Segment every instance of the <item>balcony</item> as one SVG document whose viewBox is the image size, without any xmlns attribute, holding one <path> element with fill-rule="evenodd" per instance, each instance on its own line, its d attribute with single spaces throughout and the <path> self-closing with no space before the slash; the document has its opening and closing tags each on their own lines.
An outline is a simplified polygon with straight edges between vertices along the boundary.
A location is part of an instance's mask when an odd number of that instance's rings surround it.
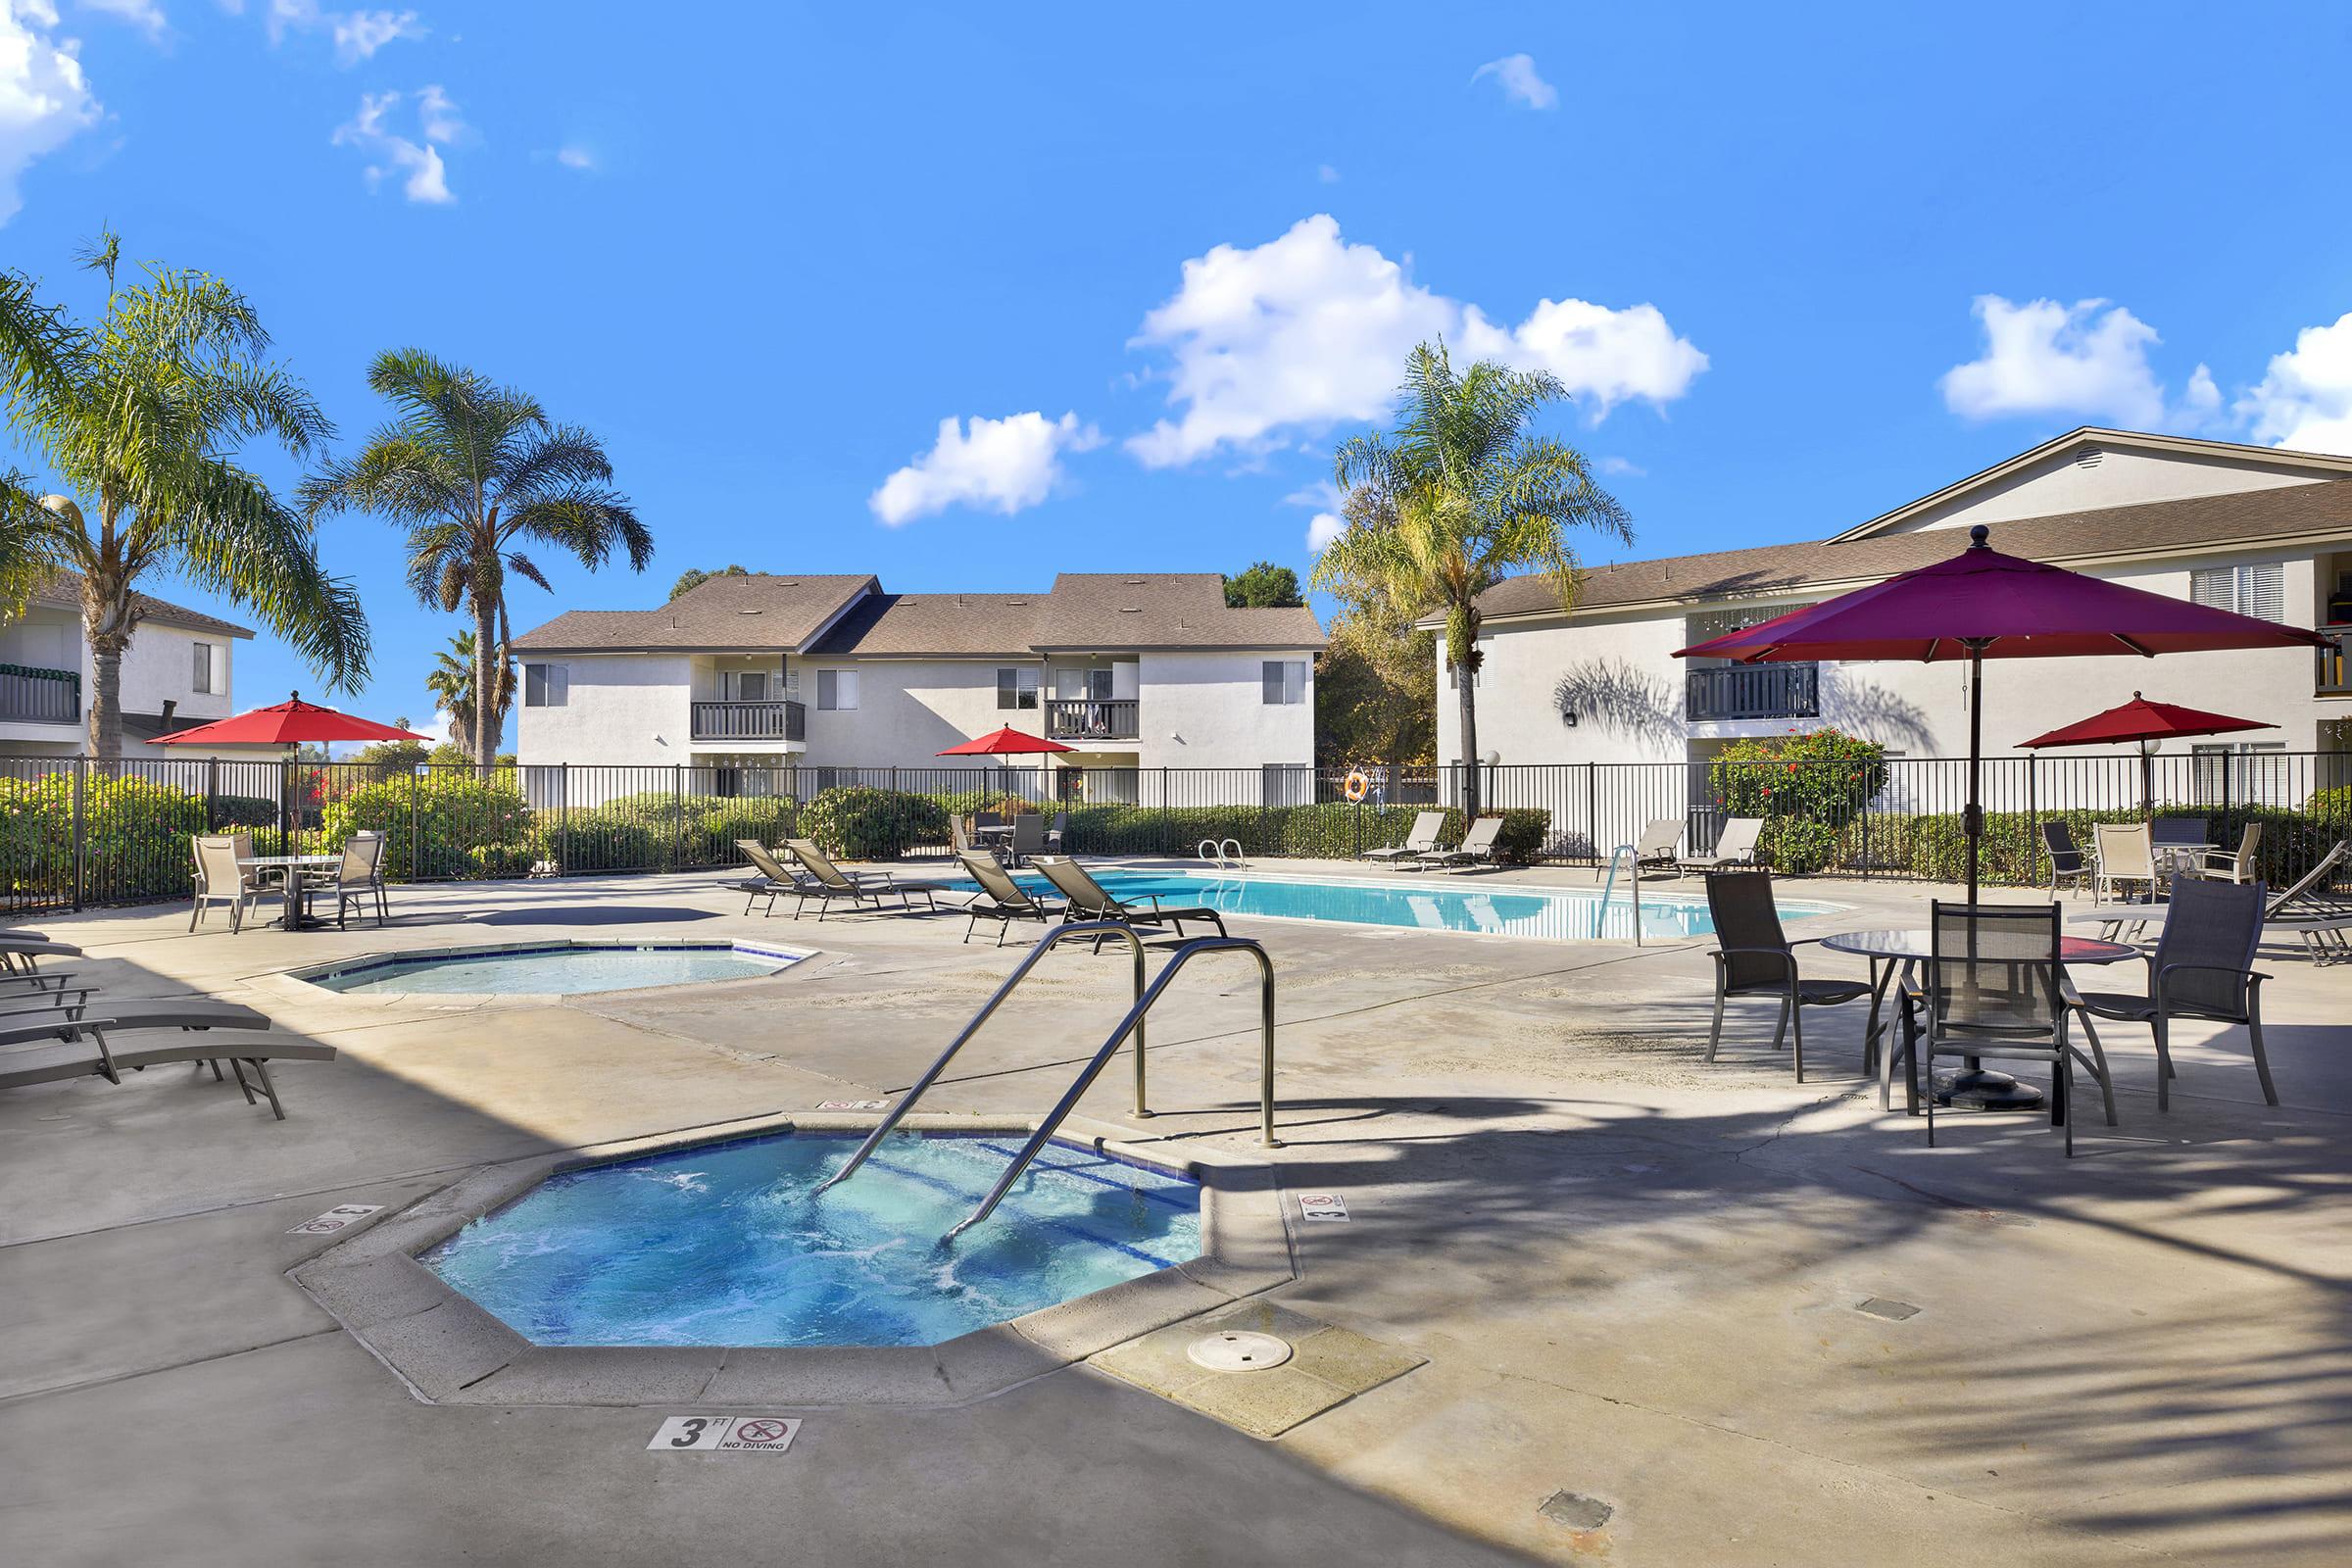
<svg viewBox="0 0 2352 1568">
<path fill-rule="evenodd" d="M 1808 718 L 1819 716 L 1819 665 L 1811 662 L 1697 667 L 1686 671 L 1686 715 L 1690 722 Z"/>
<path fill-rule="evenodd" d="M 81 720 L 79 672 L 11 664 L 0 664 L 0 721 L 74 724 Z"/>
<path fill-rule="evenodd" d="M 2329 625 L 2319 628 L 2321 636 L 2331 638 L 2331 646 L 2316 649 L 2316 692 L 2323 696 L 2352 696 L 2352 625 Z"/>
<path fill-rule="evenodd" d="M 1050 700 L 1045 704 L 1046 737 L 1059 741 L 1105 741 L 1136 740 L 1140 735 L 1137 700 Z"/>
<path fill-rule="evenodd" d="M 691 706 L 691 739 L 696 742 L 800 742 L 806 739 L 806 708 L 801 702 L 791 700 L 692 702 Z"/>
</svg>

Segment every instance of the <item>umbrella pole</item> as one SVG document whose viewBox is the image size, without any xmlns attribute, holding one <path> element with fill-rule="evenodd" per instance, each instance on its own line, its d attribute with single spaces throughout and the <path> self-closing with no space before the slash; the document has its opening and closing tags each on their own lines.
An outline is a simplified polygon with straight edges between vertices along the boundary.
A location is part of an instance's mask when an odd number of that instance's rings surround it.
<svg viewBox="0 0 2352 1568">
<path fill-rule="evenodd" d="M 1967 806 L 1964 817 L 1964 832 L 1967 838 L 1967 902 L 1973 906 L 1979 900 L 1984 814 L 1981 804 L 1981 788 L 1983 640 L 1972 639 L 1967 642 L 1970 649 L 1970 740 Z"/>
</svg>

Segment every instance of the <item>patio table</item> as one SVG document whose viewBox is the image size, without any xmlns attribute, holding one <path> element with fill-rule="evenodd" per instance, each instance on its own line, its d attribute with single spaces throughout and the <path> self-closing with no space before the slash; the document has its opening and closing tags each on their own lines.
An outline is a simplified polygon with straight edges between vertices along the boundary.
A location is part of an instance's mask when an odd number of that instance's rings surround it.
<svg viewBox="0 0 2352 1568">
<path fill-rule="evenodd" d="M 284 894 L 284 911 L 281 924 L 289 932 L 313 928 L 318 924 L 307 917 L 307 897 L 300 873 L 305 869 L 339 865 L 341 858 L 333 854 L 284 856 L 257 856 L 244 858 L 239 863 L 258 872 L 278 871 Z"/>
<path fill-rule="evenodd" d="M 1869 961 L 1872 997 L 1865 1038 L 1865 1066 L 1876 1060 L 1880 1037 L 1891 1024 L 1884 1015 L 1885 995 L 1899 970 L 1903 976 L 1902 1005 L 1907 1015 L 1917 966 L 1933 956 L 1933 934 L 1925 927 L 1841 932 L 1817 939 L 1824 949 L 1863 956 Z M 1940 1103 L 2008 1110 L 2032 1109 L 2043 1102 L 2042 1091 L 2018 1082 L 2012 1075 L 1982 1069 L 1971 1058 L 1968 1070 L 1947 1076 L 1932 1087 Z M 2060 939 L 2060 965 L 2112 963 L 2139 956 L 2140 950 L 2129 944 L 2086 937 L 2065 936 Z M 1883 1077 L 1882 1109 L 1891 1109 Z M 2084 1034 L 2095 1043 L 2090 1023 L 2083 1019 Z"/>
</svg>

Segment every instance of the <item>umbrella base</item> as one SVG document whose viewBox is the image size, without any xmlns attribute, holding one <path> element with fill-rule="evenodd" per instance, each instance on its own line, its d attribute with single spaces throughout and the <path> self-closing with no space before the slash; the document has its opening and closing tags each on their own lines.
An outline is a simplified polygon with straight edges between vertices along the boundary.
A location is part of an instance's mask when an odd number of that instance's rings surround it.
<svg viewBox="0 0 2352 1568">
<path fill-rule="evenodd" d="M 2005 1073 L 1980 1068 L 1936 1076 L 1935 1092 L 1938 1105 L 1987 1110 L 2017 1111 L 2040 1108 L 2046 1101 L 2044 1093 Z"/>
</svg>

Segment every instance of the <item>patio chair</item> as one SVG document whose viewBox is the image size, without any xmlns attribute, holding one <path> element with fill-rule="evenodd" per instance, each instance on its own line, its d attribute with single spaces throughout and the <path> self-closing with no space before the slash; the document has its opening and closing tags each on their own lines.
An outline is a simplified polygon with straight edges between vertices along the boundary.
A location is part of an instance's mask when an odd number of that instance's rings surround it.
<svg viewBox="0 0 2352 1568">
<path fill-rule="evenodd" d="M 1039 902 L 1007 874 L 1004 868 L 991 854 L 964 851 L 958 858 L 968 875 L 981 886 L 983 897 L 964 906 L 970 916 L 964 941 L 967 945 L 980 917 L 1000 922 L 996 946 L 1002 947 L 1011 922 L 1016 919 L 1034 920 L 1043 925 L 1061 910 Z"/>
<path fill-rule="evenodd" d="M 53 1019 L 31 1022 L 0 1021 L 0 1090 L 98 1075 L 119 1086 L 122 1073 L 174 1062 L 229 1061 L 249 1104 L 256 1103 L 254 1082 L 247 1080 L 245 1068 L 251 1068 L 277 1120 L 286 1118 L 268 1066 L 271 1060 L 333 1061 L 336 1048 L 283 1034 L 244 1028 L 231 1028 L 220 1036 L 184 1031 L 177 1037 L 132 1043 L 111 1041 L 108 1032 L 137 1032 L 147 1026 L 127 1024 L 112 1016 L 82 1017 L 61 1024 Z"/>
<path fill-rule="evenodd" d="M 2132 883 L 2144 884 L 2152 901 L 2161 887 L 2154 865 L 2151 832 L 2147 824 L 2094 823 L 2094 897 L 2103 904 L 2113 899 L 2118 884 Z"/>
<path fill-rule="evenodd" d="M 1046 842 L 1045 818 L 1037 812 L 1024 812 L 1014 816 L 1008 850 L 1010 865 L 1017 867 L 1027 858 L 1043 853 Z"/>
<path fill-rule="evenodd" d="M 734 847 L 753 866 L 755 874 L 749 877 L 728 879 L 723 885 L 733 890 L 746 892 L 747 900 L 744 914 L 749 915 L 754 905 L 764 899 L 767 904 L 763 913 L 772 917 L 774 900 L 779 896 L 799 894 L 808 879 L 784 866 L 756 839 L 733 840 Z"/>
<path fill-rule="evenodd" d="M 1677 848 L 1686 830 L 1686 822 L 1680 818 L 1658 818 L 1647 821 L 1635 845 L 1635 873 L 1638 877 L 1643 868 L 1677 869 Z"/>
<path fill-rule="evenodd" d="M 1718 871 L 1705 877 L 1707 896 L 1718 947 L 1711 956 L 1715 964 L 1714 1011 L 1705 1060 L 1715 1061 L 1728 998 L 1749 996 L 1770 997 L 1781 1004 L 1773 1050 L 1793 1030 L 1793 1064 L 1797 1081 L 1804 1081 L 1801 1011 L 1805 1005 L 1837 1005 L 1870 996 L 1872 987 L 1860 979 L 1801 979 L 1792 945 L 1784 933 L 1773 895 L 1773 880 L 1770 871 Z"/>
<path fill-rule="evenodd" d="M 1435 852 L 1446 821 L 1446 812 L 1442 810 L 1423 810 L 1417 812 L 1410 830 L 1401 844 L 1362 850 L 1358 858 L 1376 861 L 1393 862 L 1417 858 Z"/>
<path fill-rule="evenodd" d="M 1675 863 L 1680 876 L 1694 870 L 1705 872 L 1740 866 L 1755 866 L 1758 842 L 1763 824 L 1761 817 L 1732 817 L 1725 820 L 1712 853 L 1688 855 L 1678 858 Z"/>
<path fill-rule="evenodd" d="M 1923 977 L 1925 1019 L 1917 1048 L 1929 1091 L 1923 1097 L 1931 1148 L 1936 1140 L 1935 1065 L 1939 1057 L 2047 1062 L 2052 1070 L 2051 1122 L 2063 1128 L 2066 1156 L 2073 1154 L 2073 1067 L 2078 1060 L 2107 1089 L 2102 1064 L 2069 1042 L 2067 1026 L 2070 1007 L 2060 964 L 2059 906 L 1962 906 L 1937 902 L 1932 906 L 1931 954 Z"/>
<path fill-rule="evenodd" d="M 2258 820 L 2245 824 L 2236 851 L 2209 850 L 2200 857 L 2199 874 L 2206 878 L 2240 883 L 2256 880 L 2258 871 L 2257 855 L 2264 825 Z"/>
<path fill-rule="evenodd" d="M 1063 922 L 1074 923 L 1093 920 L 1110 920 L 1133 926 L 1172 926 L 1176 937 L 1183 938 L 1185 920 L 1203 921 L 1213 924 L 1219 936 L 1227 935 L 1221 911 L 1204 906 L 1163 907 L 1157 895 L 1148 895 L 1149 906 L 1117 898 L 1102 886 L 1072 858 L 1040 856 L 1033 863 L 1064 897 Z M 1099 952 L 1102 938 L 1098 938 L 1093 946 Z"/>
<path fill-rule="evenodd" d="M 2158 1109 L 2169 1110 L 2169 1083 L 2176 1075 L 2168 1042 L 2173 1019 L 2183 1018 L 2244 1025 L 2266 1102 L 2279 1104 L 2265 1054 L 2259 1009 L 2259 986 L 2267 976 L 2251 968 L 2263 931 L 2266 891 L 2262 884 L 2188 879 L 2176 886 L 2162 933 L 2153 954 L 2147 956 L 2149 972 L 2146 996 L 2088 991 L 2070 998 L 2070 1004 L 2094 1017 L 2149 1024 L 2158 1057 Z"/>
<path fill-rule="evenodd" d="M 968 854 L 986 854 L 994 859 L 997 856 L 996 848 L 982 844 L 974 836 L 971 818 L 959 813 L 950 813 L 951 852 L 959 858 Z"/>
<path fill-rule="evenodd" d="M 216 904 L 229 905 L 232 935 L 240 932 L 246 908 L 261 900 L 265 890 L 255 869 L 248 863 L 251 858 L 249 835 L 242 849 L 233 835 L 197 835 L 192 839 L 196 877 L 192 898 L 191 933 L 197 930 L 209 908 Z"/>
<path fill-rule="evenodd" d="M 2087 858 L 2074 841 L 2069 823 L 2062 819 L 2043 819 L 2039 825 L 2044 852 L 2050 866 L 2049 888 L 2052 898 L 2056 897 L 2062 883 L 2071 879 L 2078 891 L 2092 877 L 2092 869 Z"/>
<path fill-rule="evenodd" d="M 1470 824 L 1459 844 L 1453 848 L 1425 854 L 1408 863 L 1417 868 L 1456 870 L 1475 864 L 1496 869 L 1499 863 L 1496 858 L 1498 837 L 1505 820 L 1499 815 L 1480 816 Z"/>
<path fill-rule="evenodd" d="M 348 910 L 355 902 L 361 906 L 364 915 L 372 902 L 379 927 L 389 918 L 382 865 L 388 841 L 381 831 L 359 831 L 348 839 L 338 865 L 304 877 L 303 896 L 333 891 L 337 901 L 337 928 L 348 929 Z"/>
<path fill-rule="evenodd" d="M 913 897 L 922 896 L 928 912 L 937 912 L 936 893 L 947 890 L 949 885 L 929 880 L 898 880 L 892 872 L 845 872 L 809 839 L 786 839 L 785 846 L 808 873 L 797 889 L 796 921 L 809 898 L 819 901 L 819 923 L 835 903 L 847 903 L 854 908 L 869 905 L 880 913 L 886 898 L 896 898 L 902 912 L 913 913 Z"/>
<path fill-rule="evenodd" d="M 1063 853 L 1069 814 L 1066 810 L 1055 812 L 1044 836 L 1043 853 L 1057 854 Z"/>
</svg>

